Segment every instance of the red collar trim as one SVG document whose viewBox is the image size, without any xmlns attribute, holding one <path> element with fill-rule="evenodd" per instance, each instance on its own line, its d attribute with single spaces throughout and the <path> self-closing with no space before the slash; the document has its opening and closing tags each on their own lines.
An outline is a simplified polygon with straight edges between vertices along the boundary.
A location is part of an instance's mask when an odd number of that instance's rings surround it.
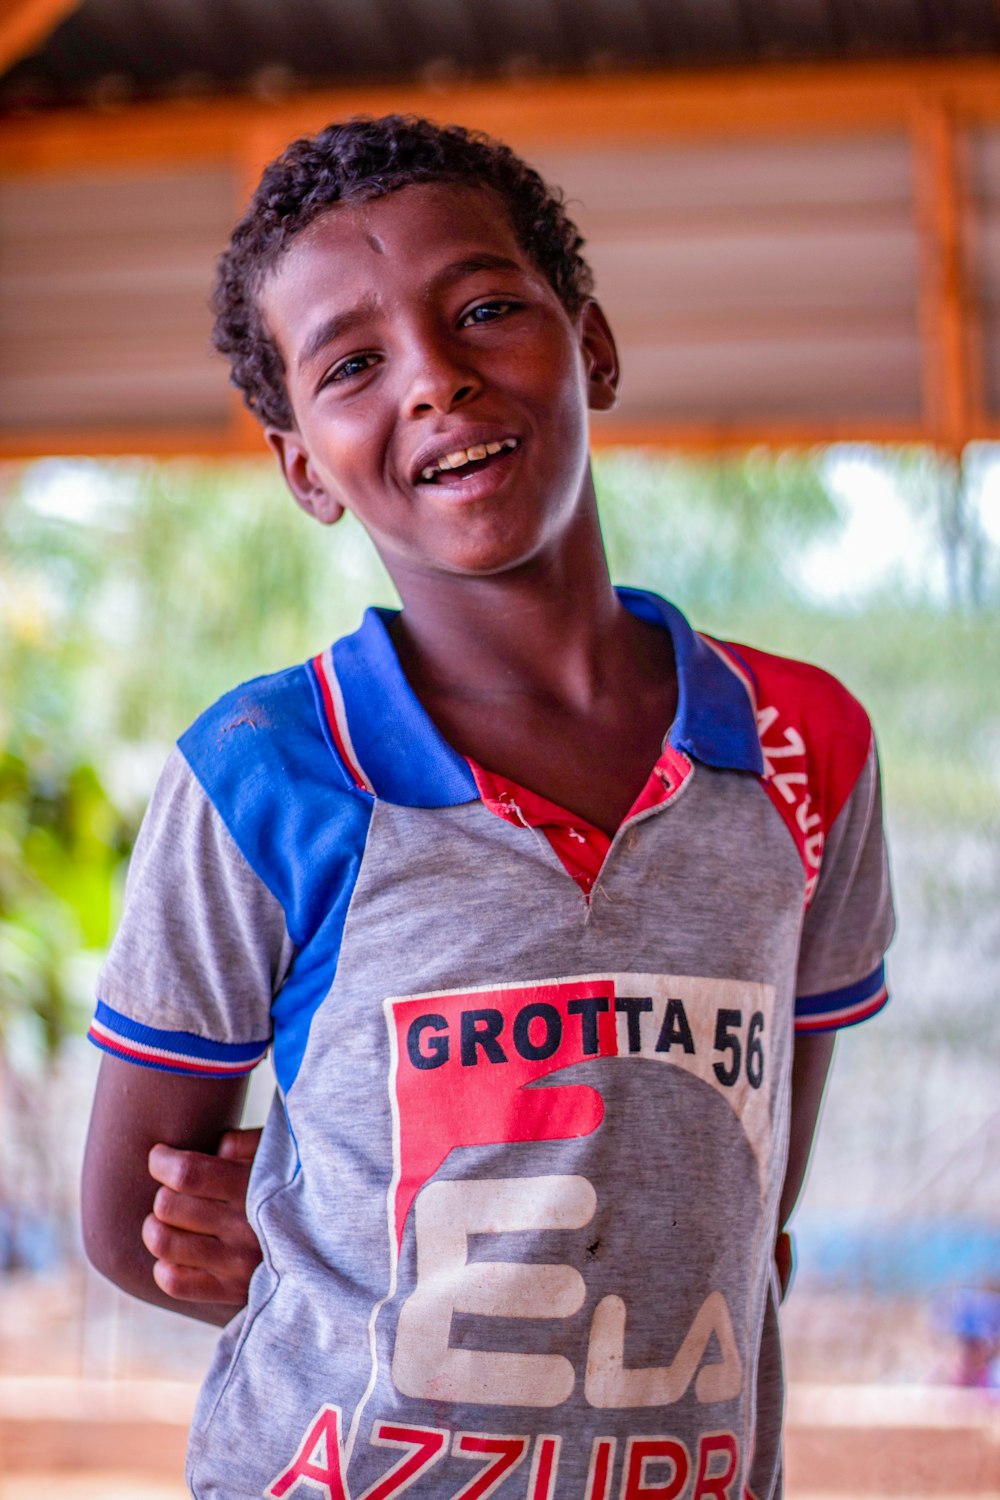
<svg viewBox="0 0 1000 1500">
<path fill-rule="evenodd" d="M 613 840 L 602 830 L 568 809 L 496 772 L 488 770 L 466 757 L 482 802 L 490 812 L 506 821 L 537 828 L 544 834 L 566 870 L 589 899 Z M 661 807 L 675 795 L 691 773 L 692 764 L 688 757 L 667 743 L 641 791 L 624 819 L 622 828 L 640 815 Z"/>
</svg>

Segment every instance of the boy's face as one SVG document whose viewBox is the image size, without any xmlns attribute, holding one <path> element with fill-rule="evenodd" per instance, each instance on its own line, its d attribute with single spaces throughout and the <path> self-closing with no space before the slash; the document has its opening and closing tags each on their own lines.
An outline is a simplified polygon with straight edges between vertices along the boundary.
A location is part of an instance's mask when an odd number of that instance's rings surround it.
<svg viewBox="0 0 1000 1500">
<path fill-rule="evenodd" d="M 483 575 L 504 571 L 559 545 L 590 494 L 587 409 L 611 407 L 616 396 L 617 366 L 613 340 L 596 303 L 572 320 L 543 274 L 520 248 L 501 201 L 487 190 L 445 183 L 410 186 L 379 200 L 334 207 L 298 236 L 265 283 L 260 297 L 264 320 L 283 357 L 295 429 L 267 433 L 294 496 L 305 509 L 328 524 L 350 509 L 366 527 L 394 576 L 413 571 Z"/>
</svg>

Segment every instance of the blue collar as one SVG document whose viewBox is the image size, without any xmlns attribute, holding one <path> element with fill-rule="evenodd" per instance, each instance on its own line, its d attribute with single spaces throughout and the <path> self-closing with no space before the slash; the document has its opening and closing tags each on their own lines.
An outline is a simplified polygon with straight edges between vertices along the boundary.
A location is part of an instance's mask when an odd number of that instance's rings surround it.
<svg viewBox="0 0 1000 1500">
<path fill-rule="evenodd" d="M 387 630 L 397 612 L 371 607 L 357 631 L 333 644 L 332 659 L 341 693 L 355 759 L 379 797 L 394 804 L 416 807 L 441 807 L 479 800 L 474 780 L 466 760 L 446 742 L 424 710 L 403 673 Z M 691 627 L 678 609 L 651 592 L 619 587 L 619 599 L 634 615 L 667 629 L 671 635 L 678 679 L 678 707 L 668 738 L 672 746 L 711 767 L 760 773 L 764 772 L 753 704 L 741 679 Z"/>
</svg>

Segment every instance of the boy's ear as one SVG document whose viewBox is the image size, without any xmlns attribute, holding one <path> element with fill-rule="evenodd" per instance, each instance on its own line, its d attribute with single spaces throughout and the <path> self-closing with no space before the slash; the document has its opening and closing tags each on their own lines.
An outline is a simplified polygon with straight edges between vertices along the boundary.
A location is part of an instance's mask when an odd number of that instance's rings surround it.
<svg viewBox="0 0 1000 1500">
<path fill-rule="evenodd" d="M 590 298 L 585 304 L 580 315 L 580 329 L 581 343 L 588 369 L 589 403 L 590 410 L 603 411 L 612 409 L 617 401 L 620 369 L 616 343 L 605 315 L 598 302 Z"/>
<path fill-rule="evenodd" d="M 288 431 L 268 426 L 265 430 L 265 438 L 276 457 L 287 486 L 298 505 L 307 513 L 325 525 L 335 524 L 344 515 L 344 507 L 321 483 L 312 464 L 308 451 L 301 437 L 294 429 Z"/>
</svg>

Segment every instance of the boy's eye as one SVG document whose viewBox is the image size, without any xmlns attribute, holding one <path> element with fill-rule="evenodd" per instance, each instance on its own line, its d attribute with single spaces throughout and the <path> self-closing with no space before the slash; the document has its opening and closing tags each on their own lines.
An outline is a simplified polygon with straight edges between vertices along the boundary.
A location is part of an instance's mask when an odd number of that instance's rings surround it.
<svg viewBox="0 0 1000 1500">
<path fill-rule="evenodd" d="M 323 384 L 346 381 L 353 378 L 369 369 L 377 361 L 377 356 L 372 353 L 362 353 L 349 356 L 334 367 L 325 378 Z"/>
<path fill-rule="evenodd" d="M 514 301 L 507 299 L 496 299 L 481 303 L 470 309 L 461 320 L 462 326 L 466 326 L 490 322 L 502 317 L 514 310 L 517 305 Z"/>
</svg>

